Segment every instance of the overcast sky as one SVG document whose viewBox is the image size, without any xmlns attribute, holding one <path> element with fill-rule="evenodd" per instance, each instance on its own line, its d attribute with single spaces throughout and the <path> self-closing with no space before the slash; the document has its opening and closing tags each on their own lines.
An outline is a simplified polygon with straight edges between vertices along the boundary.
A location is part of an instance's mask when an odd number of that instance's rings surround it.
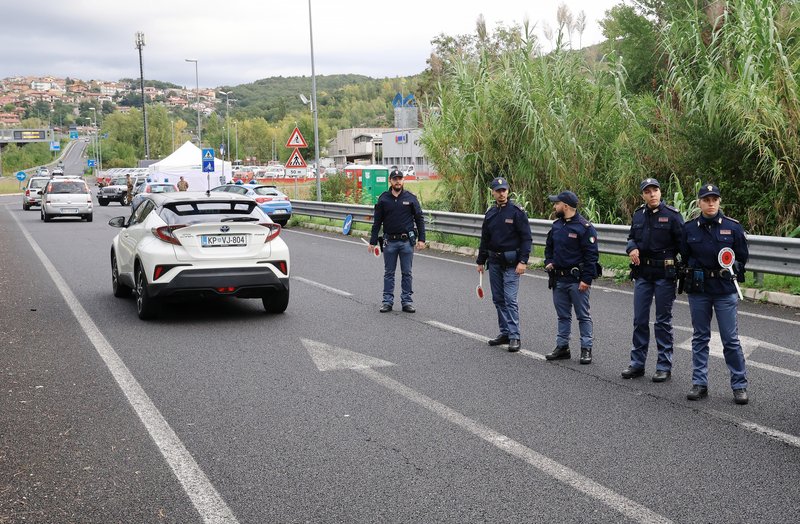
<svg viewBox="0 0 800 524">
<path fill-rule="evenodd" d="M 187 57 L 199 59 L 199 82 L 202 87 L 241 84 L 272 76 L 307 76 L 311 75 L 308 6 L 308 0 L 230 0 L 220 1 L 194 0 L 69 0 L 3 0 L 0 9 L 0 77 L 52 75 L 62 77 L 109 80 L 139 76 L 138 54 L 133 43 L 135 31 L 144 31 L 146 43 L 143 54 L 145 78 L 172 82 L 193 88 L 195 84 L 195 65 L 184 61 Z M 540 32 L 545 23 L 554 28 L 558 0 L 406 0 L 402 1 L 312 0 L 316 74 L 356 73 L 376 77 L 392 77 L 416 74 L 424 70 L 432 48 L 430 41 L 441 32 L 450 35 L 473 33 L 478 16 L 482 13 L 491 29 L 499 22 L 509 25 L 527 18 L 535 25 L 544 50 L 551 48 Z M 585 46 L 603 39 L 598 23 L 606 11 L 623 0 L 565 0 L 575 17 L 583 10 L 588 18 L 582 41 Z"/>
</svg>

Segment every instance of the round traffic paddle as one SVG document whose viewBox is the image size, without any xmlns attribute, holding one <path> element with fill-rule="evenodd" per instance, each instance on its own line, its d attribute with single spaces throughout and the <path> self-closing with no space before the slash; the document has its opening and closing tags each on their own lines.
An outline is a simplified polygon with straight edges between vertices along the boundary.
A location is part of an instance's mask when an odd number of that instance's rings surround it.
<svg viewBox="0 0 800 524">
<path fill-rule="evenodd" d="M 374 256 L 379 258 L 381 254 L 379 246 L 374 246 L 372 252 Z M 362 242 L 367 245 L 369 246 L 370 245 L 368 241 L 366 239 L 362 238 L 361 237 Z"/>
<path fill-rule="evenodd" d="M 479 283 L 477 287 L 476 288 L 476 294 L 479 299 L 483 299 L 484 297 L 484 291 L 482 287 L 482 280 L 483 272 L 479 272 Z"/>
</svg>

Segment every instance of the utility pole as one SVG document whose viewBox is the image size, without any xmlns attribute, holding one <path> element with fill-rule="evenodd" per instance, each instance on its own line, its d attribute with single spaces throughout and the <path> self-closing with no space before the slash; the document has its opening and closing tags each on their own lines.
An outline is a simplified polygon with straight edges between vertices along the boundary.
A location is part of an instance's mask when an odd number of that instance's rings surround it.
<svg viewBox="0 0 800 524">
<path fill-rule="evenodd" d="M 311 10 L 311 0 L 308 0 L 309 16 L 309 26 L 312 75 L 312 105 L 314 128 L 315 156 L 316 176 L 317 201 L 321 201 L 321 189 L 319 155 L 319 143 L 318 122 L 317 99 L 316 81 L 314 61 L 313 32 Z"/>
<path fill-rule="evenodd" d="M 135 37 L 135 44 L 139 54 L 140 76 L 140 83 L 142 104 L 143 122 L 144 134 L 145 156 L 146 161 L 150 158 L 150 154 L 148 134 L 148 128 L 146 112 L 146 105 L 144 89 L 143 64 L 142 57 L 142 49 L 145 45 L 144 34 L 143 32 L 136 32 Z"/>
</svg>

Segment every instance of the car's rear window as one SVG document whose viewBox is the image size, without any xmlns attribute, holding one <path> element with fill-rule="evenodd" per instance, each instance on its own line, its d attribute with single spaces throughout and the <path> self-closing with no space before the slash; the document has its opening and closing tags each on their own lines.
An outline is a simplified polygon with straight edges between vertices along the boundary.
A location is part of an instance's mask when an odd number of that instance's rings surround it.
<svg viewBox="0 0 800 524">
<path fill-rule="evenodd" d="M 150 193 L 159 193 L 176 192 L 176 188 L 171 185 L 150 185 Z"/>
<path fill-rule="evenodd" d="M 50 179 L 32 179 L 30 182 L 29 188 L 36 189 L 38 189 L 46 186 L 49 180 Z"/>
<path fill-rule="evenodd" d="M 175 202 L 167 204 L 160 210 L 159 215 L 168 225 L 201 223 L 206 222 L 218 222 L 224 219 L 234 219 L 251 218 L 255 221 L 261 222 L 265 220 L 264 215 L 255 202 L 229 201 L 204 201 L 200 202 Z"/>
<path fill-rule="evenodd" d="M 252 190 L 257 194 L 262 195 L 277 196 L 283 194 L 275 188 L 263 187 L 257 187 Z"/>
<path fill-rule="evenodd" d="M 74 182 L 51 182 L 47 193 L 56 194 L 85 194 L 89 193 L 87 185 L 83 182 Z"/>
</svg>

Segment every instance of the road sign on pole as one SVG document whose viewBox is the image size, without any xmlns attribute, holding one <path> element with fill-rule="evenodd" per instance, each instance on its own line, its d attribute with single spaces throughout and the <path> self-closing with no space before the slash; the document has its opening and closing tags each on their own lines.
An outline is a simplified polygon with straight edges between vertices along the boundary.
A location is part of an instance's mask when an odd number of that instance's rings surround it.
<svg viewBox="0 0 800 524">
<path fill-rule="evenodd" d="M 27 176 L 25 172 L 24 171 L 20 171 L 16 173 L 16 179 L 21 182 L 25 180 Z"/>
<path fill-rule="evenodd" d="M 53 151 L 60 151 L 61 147 L 60 148 L 60 143 L 57 141 L 51 141 L 50 144 L 50 150 Z"/>
<path fill-rule="evenodd" d="M 215 171 L 214 158 L 214 148 L 202 148 L 202 172 L 206 173 L 210 173 Z"/>
<path fill-rule="evenodd" d="M 286 144 L 286 148 L 304 148 L 309 147 L 305 140 L 299 129 L 300 128 L 295 127 Z"/>
<path fill-rule="evenodd" d="M 87 159 L 87 166 L 90 167 L 95 167 L 96 163 L 95 159 Z"/>
<path fill-rule="evenodd" d="M 296 147 L 285 164 L 285 168 L 305 168 L 308 166 L 299 151 Z"/>
<path fill-rule="evenodd" d="M 69 136 L 71 140 L 74 140 L 79 138 L 79 134 L 78 131 L 74 130 L 69 132 Z"/>
</svg>

